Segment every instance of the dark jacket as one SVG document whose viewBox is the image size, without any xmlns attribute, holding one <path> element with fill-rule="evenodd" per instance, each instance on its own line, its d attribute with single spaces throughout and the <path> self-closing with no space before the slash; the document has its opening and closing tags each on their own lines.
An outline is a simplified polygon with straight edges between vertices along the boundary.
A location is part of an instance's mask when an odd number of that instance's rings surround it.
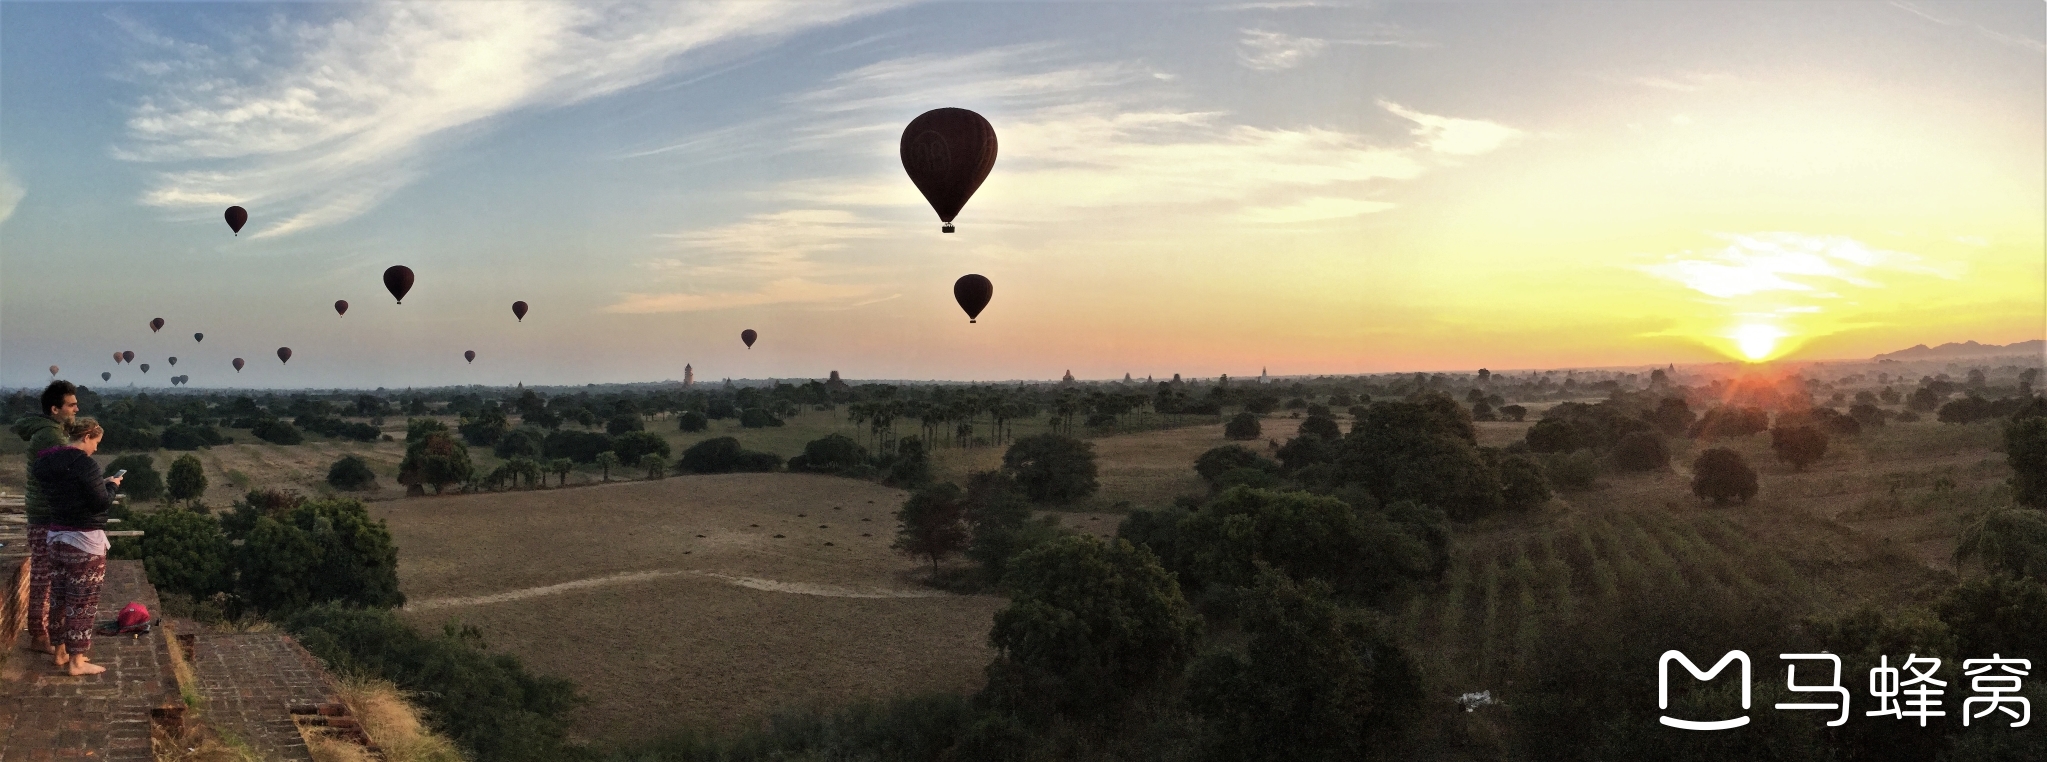
<svg viewBox="0 0 2047 762">
<path fill-rule="evenodd" d="M 104 530 L 113 503 L 114 485 L 106 481 L 101 467 L 93 458 L 82 451 L 71 447 L 60 447 L 39 453 L 31 473 L 51 510 L 50 525 L 83 530 Z"/>
<path fill-rule="evenodd" d="M 32 415 L 23 416 L 12 425 L 12 431 L 28 444 L 25 467 L 32 469 L 38 453 L 53 447 L 69 444 L 62 425 L 46 415 Z M 30 478 L 24 488 L 26 523 L 33 527 L 49 524 L 49 508 L 35 480 Z"/>
</svg>

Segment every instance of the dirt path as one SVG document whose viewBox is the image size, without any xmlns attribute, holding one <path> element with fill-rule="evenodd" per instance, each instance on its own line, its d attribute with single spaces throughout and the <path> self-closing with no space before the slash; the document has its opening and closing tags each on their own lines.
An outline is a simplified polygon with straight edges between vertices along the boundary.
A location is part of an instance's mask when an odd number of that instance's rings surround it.
<svg viewBox="0 0 2047 762">
<path fill-rule="evenodd" d="M 718 579 L 738 586 L 762 591 L 846 598 L 921 598 L 944 597 L 951 594 L 940 591 L 904 589 L 862 590 L 833 586 L 733 576 L 694 570 L 667 570 L 618 574 L 480 596 L 430 599 L 407 604 L 403 610 L 411 612 L 508 602 L 606 585 L 625 584 L 686 574 Z"/>
</svg>

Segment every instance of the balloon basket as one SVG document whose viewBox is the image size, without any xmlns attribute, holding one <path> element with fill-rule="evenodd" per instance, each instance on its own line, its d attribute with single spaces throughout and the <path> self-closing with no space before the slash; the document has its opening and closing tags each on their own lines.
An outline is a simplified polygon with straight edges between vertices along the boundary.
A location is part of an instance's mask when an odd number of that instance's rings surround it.
<svg viewBox="0 0 2047 762">
<path fill-rule="evenodd" d="M 942 233 L 955 233 L 955 228 L 952 223 L 945 223 L 942 227 Z"/>
</svg>

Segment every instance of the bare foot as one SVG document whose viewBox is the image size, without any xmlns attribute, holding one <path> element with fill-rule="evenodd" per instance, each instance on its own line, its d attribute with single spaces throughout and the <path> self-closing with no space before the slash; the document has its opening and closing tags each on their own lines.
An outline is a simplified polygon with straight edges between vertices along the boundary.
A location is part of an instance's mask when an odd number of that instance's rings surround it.
<svg viewBox="0 0 2047 762">
<path fill-rule="evenodd" d="M 55 648 L 47 638 L 34 638 L 29 646 L 30 650 L 48 654 L 55 654 Z"/>
<path fill-rule="evenodd" d="M 82 676 L 102 673 L 106 671 L 105 666 L 89 663 L 85 654 L 79 654 L 71 657 L 67 672 L 70 676 Z"/>
<path fill-rule="evenodd" d="M 59 644 L 54 647 L 52 652 L 54 655 L 54 663 L 58 666 L 64 666 L 69 662 L 69 657 L 65 645 Z"/>
</svg>

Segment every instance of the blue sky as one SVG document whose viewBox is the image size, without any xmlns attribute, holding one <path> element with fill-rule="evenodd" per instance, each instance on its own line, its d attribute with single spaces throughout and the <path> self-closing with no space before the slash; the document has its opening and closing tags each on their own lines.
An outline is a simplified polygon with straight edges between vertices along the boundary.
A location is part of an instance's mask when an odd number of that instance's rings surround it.
<svg viewBox="0 0 2047 762">
<path fill-rule="evenodd" d="M 378 386 L 639 381 L 698 376 L 983 379 L 1241 374 L 1681 362 L 1723 360 L 1731 342 L 1769 335 L 1772 356 L 1863 356 L 1920 343 L 2041 337 L 2045 3 L 2005 3 L 760 3 L 731 3 L 0 4 L 0 385 L 35 385 L 55 363 L 71 378 L 161 387 L 175 370 L 202 386 Z M 895 143 L 908 119 L 937 106 L 971 107 L 994 123 L 1003 146 L 994 173 L 947 236 L 897 164 Z M 996 298 L 975 326 L 951 303 L 949 283 L 968 271 L 991 277 Z M 377 275 L 392 263 L 412 266 L 420 280 L 402 306 L 383 293 Z M 220 219 L 230 203 L 252 213 L 239 238 Z M 146 376 L 107 357 L 126 348 L 153 366 Z M 511 320 L 512 300 L 533 304 L 524 324 Z M 745 327 L 763 335 L 751 351 L 736 339 Z"/>
</svg>

